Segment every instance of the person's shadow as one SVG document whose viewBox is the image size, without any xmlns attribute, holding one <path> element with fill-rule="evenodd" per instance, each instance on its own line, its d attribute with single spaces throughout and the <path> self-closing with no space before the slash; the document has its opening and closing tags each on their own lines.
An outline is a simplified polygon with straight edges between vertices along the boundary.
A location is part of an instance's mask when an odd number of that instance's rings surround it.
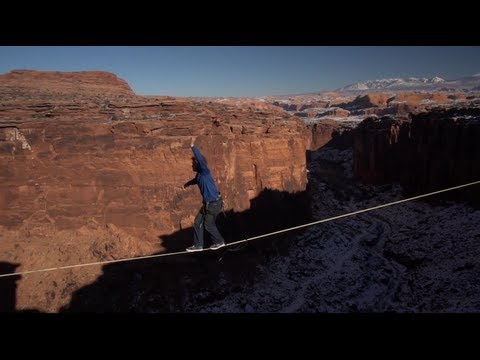
<svg viewBox="0 0 480 360">
<path fill-rule="evenodd" d="M 16 305 L 16 297 L 17 281 L 21 279 L 21 275 L 13 275 L 15 276 L 4 277 L 0 278 L 0 312 L 14 312 Z M 5 274 L 14 273 L 16 269 L 21 265 L 7 262 L 0 262 L 0 274 Z"/>
<path fill-rule="evenodd" d="M 96 281 L 73 292 L 70 304 L 62 308 L 60 312 L 169 312 L 195 312 L 198 306 L 221 299 L 245 286 L 251 286 L 258 271 L 258 266 L 264 263 L 273 255 L 286 254 L 291 243 L 292 231 L 286 236 L 279 235 L 213 251 L 207 251 L 191 254 L 179 254 L 175 256 L 121 263 L 103 265 L 103 273 Z M 309 199 L 306 192 L 290 193 L 283 191 L 264 189 L 256 198 L 252 199 L 250 208 L 240 212 L 229 210 L 218 216 L 217 225 L 227 244 L 260 234 L 264 234 L 304 223 L 310 219 L 310 210 Z M 165 249 L 163 253 L 183 252 L 193 242 L 193 227 L 179 230 L 173 233 L 159 236 Z"/>
</svg>

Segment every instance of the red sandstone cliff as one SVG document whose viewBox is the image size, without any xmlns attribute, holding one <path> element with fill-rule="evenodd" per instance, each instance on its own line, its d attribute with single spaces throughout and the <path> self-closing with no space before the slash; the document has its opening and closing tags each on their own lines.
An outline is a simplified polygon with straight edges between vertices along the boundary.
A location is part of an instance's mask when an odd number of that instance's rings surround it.
<svg viewBox="0 0 480 360">
<path fill-rule="evenodd" d="M 112 74 L 97 72 L 64 73 L 50 72 L 14 71 L 0 77 L 0 181 L 2 189 L 0 193 L 1 228 L 0 261 L 20 264 L 19 271 L 142 255 L 165 249 L 158 237 L 191 227 L 201 201 L 198 189 L 192 187 L 185 190 L 181 186 L 194 175 L 191 168 L 190 135 L 198 136 L 197 143 L 209 162 L 212 171 L 225 198 L 226 210 L 243 211 L 250 207 L 250 201 L 266 189 L 295 193 L 306 189 L 305 127 L 299 120 L 283 112 L 217 103 L 210 103 L 163 97 L 136 97 L 127 84 Z M 34 308 L 53 312 L 68 302 L 72 291 L 95 279 L 101 271 L 100 266 L 67 271 L 25 275 L 18 287 L 17 309 Z"/>
<path fill-rule="evenodd" d="M 352 129 L 349 127 L 339 122 L 330 119 L 326 119 L 319 122 L 306 125 L 308 130 L 306 137 L 307 137 L 307 150 L 315 151 L 327 145 L 336 147 L 342 149 L 350 148 L 353 144 Z"/>
</svg>

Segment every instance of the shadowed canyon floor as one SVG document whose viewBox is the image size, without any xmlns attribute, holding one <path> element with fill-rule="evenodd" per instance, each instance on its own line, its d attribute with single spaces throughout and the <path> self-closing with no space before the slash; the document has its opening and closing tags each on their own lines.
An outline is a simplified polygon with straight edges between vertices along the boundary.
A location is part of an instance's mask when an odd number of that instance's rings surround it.
<svg viewBox="0 0 480 360">
<path fill-rule="evenodd" d="M 279 256 L 259 268 L 254 281 L 229 295 L 204 305 L 192 304 L 189 311 L 208 312 L 382 312 L 388 311 L 407 312 L 477 312 L 480 308 L 480 285 L 477 280 L 480 275 L 480 229 L 480 211 L 461 204 L 439 202 L 433 205 L 425 202 L 410 202 L 311 227 L 301 235 L 290 239 L 292 244 L 287 256 Z M 310 188 L 314 219 L 319 219 L 373 206 L 403 198 L 399 186 L 366 186 L 351 180 L 351 151 L 325 149 L 313 155 L 310 167 Z"/>
</svg>

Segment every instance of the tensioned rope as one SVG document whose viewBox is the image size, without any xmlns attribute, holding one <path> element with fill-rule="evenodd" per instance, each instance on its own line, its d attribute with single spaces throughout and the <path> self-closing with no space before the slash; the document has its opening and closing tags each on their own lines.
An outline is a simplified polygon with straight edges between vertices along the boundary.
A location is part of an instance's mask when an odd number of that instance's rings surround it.
<svg viewBox="0 0 480 360">
<path fill-rule="evenodd" d="M 480 180 L 473 182 L 432 192 L 380 205 L 328 218 L 293 227 L 252 237 L 226 244 L 225 247 L 258 239 L 310 226 L 362 213 L 402 203 L 433 195 L 474 185 L 479 184 Z M 43 272 L 66 269 L 89 266 L 132 261 L 146 259 L 192 253 L 187 251 L 183 251 L 179 252 L 176 252 L 152 255 L 128 258 L 95 262 L 71 265 L 34 270 L 12 273 L 0 275 L 0 277 L 6 277 L 22 275 L 34 273 Z"/>
</svg>

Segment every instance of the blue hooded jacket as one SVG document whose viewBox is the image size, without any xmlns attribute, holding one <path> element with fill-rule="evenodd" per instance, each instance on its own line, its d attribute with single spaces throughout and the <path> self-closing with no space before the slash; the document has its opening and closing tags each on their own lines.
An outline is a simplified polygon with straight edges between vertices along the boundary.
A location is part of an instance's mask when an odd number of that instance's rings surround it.
<svg viewBox="0 0 480 360">
<path fill-rule="evenodd" d="M 192 146 L 191 148 L 198 163 L 199 169 L 196 175 L 195 180 L 198 185 L 203 199 L 203 203 L 212 201 L 217 200 L 220 195 L 220 193 L 217 187 L 209 169 L 201 152 L 196 146 Z"/>
</svg>

